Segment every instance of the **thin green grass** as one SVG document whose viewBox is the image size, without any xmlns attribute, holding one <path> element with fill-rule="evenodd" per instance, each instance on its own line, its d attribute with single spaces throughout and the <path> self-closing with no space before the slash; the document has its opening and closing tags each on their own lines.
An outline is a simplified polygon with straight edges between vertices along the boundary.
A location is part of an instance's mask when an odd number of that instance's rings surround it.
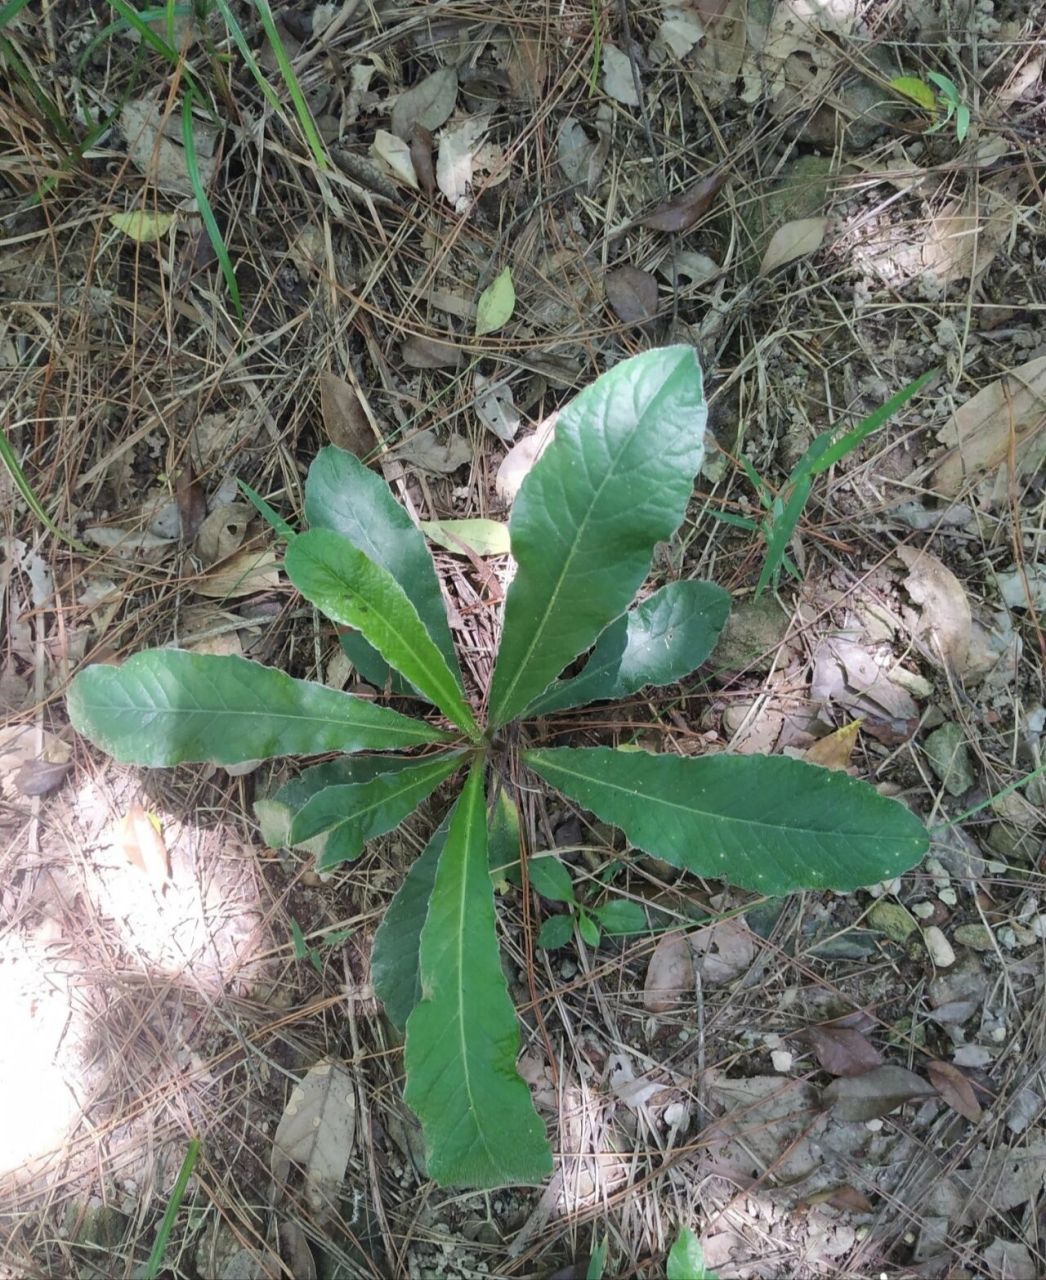
<svg viewBox="0 0 1046 1280">
<path fill-rule="evenodd" d="M 16 454 L 5 432 L 0 431 L 0 459 L 29 509 L 40 523 L 54 536 L 78 552 L 90 555 L 90 550 L 85 545 L 61 530 L 54 522 L 43 507 L 25 476 Z"/>
<path fill-rule="evenodd" d="M 142 1280 L 154 1280 L 161 1268 L 175 1219 L 183 1201 L 188 1182 L 199 1155 L 201 1146 L 199 1139 L 194 1138 L 190 1142 L 168 1203 L 149 1257 L 142 1275 Z"/>
<path fill-rule="evenodd" d="M 186 157 L 187 172 L 207 234 L 218 260 L 228 292 L 238 319 L 242 325 L 244 316 L 237 278 L 227 246 L 214 214 L 200 173 L 193 130 L 193 107 L 196 95 L 191 86 L 187 86 L 182 105 L 182 139 Z"/>
</svg>

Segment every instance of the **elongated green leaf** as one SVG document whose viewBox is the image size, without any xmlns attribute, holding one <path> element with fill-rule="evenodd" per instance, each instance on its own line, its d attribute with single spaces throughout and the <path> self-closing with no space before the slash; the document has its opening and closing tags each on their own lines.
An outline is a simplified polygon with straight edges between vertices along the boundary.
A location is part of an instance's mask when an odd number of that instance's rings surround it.
<svg viewBox="0 0 1046 1280">
<path fill-rule="evenodd" d="M 479 736 L 475 721 L 461 689 L 460 676 L 450 668 L 428 633 L 410 599 L 394 577 L 346 539 L 326 529 L 311 529 L 289 544 L 285 559 L 286 572 L 300 592 L 335 622 L 358 628 L 384 659 L 427 696 L 451 720 L 474 736 Z"/>
<path fill-rule="evenodd" d="M 421 528 L 431 541 L 453 553 L 462 554 L 468 549 L 480 556 L 506 555 L 511 549 L 507 524 L 502 522 L 484 518 L 470 518 L 421 522 Z"/>
<path fill-rule="evenodd" d="M 260 825 L 263 838 L 270 847 L 291 846 L 291 822 L 308 801 L 325 789 L 337 786 L 343 787 L 368 781 L 380 774 L 397 772 L 418 762 L 410 757 L 373 755 L 351 755 L 324 762 L 304 770 L 296 777 L 285 783 L 273 794 L 256 801 L 254 807 Z"/>
<path fill-rule="evenodd" d="M 619 752 L 606 748 L 560 749 L 526 751 L 524 759 L 540 776 L 604 820 L 618 826 L 635 845 L 679 867 L 769 895 L 782 894 L 804 888 L 850 890 L 897 875 L 916 864 L 926 852 L 929 839 L 920 821 L 899 802 L 880 796 L 872 787 L 846 775 L 785 757 L 727 756 L 688 758 Z"/>
<path fill-rule="evenodd" d="M 207 761 L 225 765 L 280 756 L 399 748 L 451 739 L 446 733 L 360 698 L 273 670 L 235 656 L 215 656 L 172 649 L 142 651 L 119 667 L 94 665 L 78 673 L 68 693 L 68 712 L 75 728 L 120 762 L 154 766 Z"/>
<path fill-rule="evenodd" d="M 371 972 L 375 992 L 384 1004 L 387 1016 L 400 1031 L 404 1030 L 407 1020 L 422 994 L 419 961 L 420 942 L 439 863 L 449 828 L 449 821 L 445 821 L 429 841 L 421 855 L 412 863 L 403 882 L 388 907 L 374 938 L 371 959 Z"/>
<path fill-rule="evenodd" d="M 705 409 L 700 368 L 693 348 L 677 346 L 651 351 L 621 363 L 587 388 L 559 414 L 554 440 L 524 480 L 513 509 L 509 533 L 518 569 L 507 596 L 503 637 L 491 687 L 489 716 L 494 727 L 510 722 L 535 697 L 628 606 L 648 571 L 655 543 L 671 536 L 682 520 L 703 452 Z"/>
<path fill-rule="evenodd" d="M 444 780 L 461 765 L 461 755 L 455 752 L 412 763 L 393 772 L 381 773 L 367 781 L 327 787 L 310 798 L 292 818 L 290 824 L 290 843 L 294 846 L 305 845 L 317 855 L 317 868 L 323 872 L 344 861 L 358 857 L 367 841 L 395 827 L 406 817 Z"/>
<path fill-rule="evenodd" d="M 689 674 L 709 656 L 717 641 L 730 609 L 730 594 L 710 582 L 690 581 L 668 584 L 610 625 L 599 639 L 583 671 L 575 678 L 556 682 L 526 709 L 527 717 L 602 700 L 624 698 L 644 686 L 671 684 Z"/>
<path fill-rule="evenodd" d="M 352 630 L 343 632 L 339 637 L 342 649 L 362 679 L 380 690 L 389 689 L 391 693 L 403 696 L 415 697 L 427 701 L 421 693 L 410 686 L 399 673 L 393 670 L 381 655 L 363 636 L 359 631 Z"/>
<path fill-rule="evenodd" d="M 520 853 L 520 829 L 518 808 L 508 789 L 501 787 L 491 805 L 488 817 L 488 850 L 492 878 L 496 888 L 507 888 L 506 872 L 515 867 L 517 884 Z"/>
<path fill-rule="evenodd" d="M 392 494 L 384 480 L 353 455 L 332 445 L 321 450 L 311 465 L 305 485 L 305 514 L 310 526 L 339 533 L 372 560 L 391 573 L 410 598 L 431 637 L 453 671 L 457 672 L 457 660 L 435 567 L 424 536 Z"/>
<path fill-rule="evenodd" d="M 423 1124 L 430 1175 L 440 1184 L 482 1188 L 538 1182 L 552 1171 L 552 1161 L 543 1126 L 514 1064 L 520 1047 L 519 1027 L 501 966 L 487 848 L 482 760 L 476 761 L 452 817 L 448 838 L 439 863 L 419 952 L 423 997 L 408 1019 L 405 1054 L 407 1081 L 405 1099 Z"/>
<path fill-rule="evenodd" d="M 667 1280 L 716 1280 L 715 1276 L 705 1268 L 703 1249 L 699 1239 L 689 1227 L 683 1227 L 680 1232 L 668 1255 L 666 1271 Z"/>
</svg>

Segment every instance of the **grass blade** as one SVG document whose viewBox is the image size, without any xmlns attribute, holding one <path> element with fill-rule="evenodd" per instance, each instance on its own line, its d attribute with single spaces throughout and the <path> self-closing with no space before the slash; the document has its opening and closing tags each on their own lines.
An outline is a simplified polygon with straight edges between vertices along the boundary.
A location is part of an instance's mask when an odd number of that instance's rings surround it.
<svg viewBox="0 0 1046 1280">
<path fill-rule="evenodd" d="M 318 166 L 323 172 L 330 168 L 325 147 L 318 133 L 311 113 L 291 63 L 278 32 L 267 0 L 253 0 L 258 12 L 292 101 L 303 132 Z"/>
<path fill-rule="evenodd" d="M 880 427 L 938 373 L 938 369 L 934 368 L 926 372 L 898 392 L 884 404 L 870 414 L 855 428 L 840 438 L 813 462 L 808 473 L 813 476 L 825 471 L 845 456 L 869 435 Z"/>
<path fill-rule="evenodd" d="M 212 209 L 200 174 L 193 132 L 193 121 L 192 110 L 196 95 L 191 86 L 187 85 L 187 90 L 182 106 L 182 137 L 186 158 L 187 173 L 209 238 L 218 260 L 237 318 L 242 324 L 244 316 L 237 280 L 228 250 Z"/>
<path fill-rule="evenodd" d="M 155 1280 L 162 1266 L 164 1256 L 176 1216 L 181 1206 L 189 1180 L 199 1156 L 201 1147 L 200 1140 L 194 1138 L 190 1142 L 169 1200 L 148 1260 L 142 1274 L 143 1280 Z"/>
<path fill-rule="evenodd" d="M 57 526 L 44 509 L 24 474 L 14 450 L 9 441 L 5 432 L 0 431 L 0 458 L 19 492 L 33 514 L 51 534 L 75 550 L 83 554 L 91 554 L 90 550 L 82 543 L 66 534 Z"/>
</svg>

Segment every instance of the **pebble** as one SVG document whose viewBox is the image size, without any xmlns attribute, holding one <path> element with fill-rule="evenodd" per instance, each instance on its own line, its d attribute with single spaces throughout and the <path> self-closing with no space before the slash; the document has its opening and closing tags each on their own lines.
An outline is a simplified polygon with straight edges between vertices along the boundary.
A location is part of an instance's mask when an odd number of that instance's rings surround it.
<svg viewBox="0 0 1046 1280">
<path fill-rule="evenodd" d="M 955 963 L 956 955 L 951 945 L 939 927 L 934 925 L 927 928 L 924 932 L 924 941 L 931 959 L 936 967 L 943 968 L 949 967 Z"/>
<path fill-rule="evenodd" d="M 954 941 L 977 952 L 988 952 L 994 950 L 993 936 L 989 928 L 981 924 L 964 924 L 956 928 L 953 933 Z"/>
<path fill-rule="evenodd" d="M 925 739 L 924 748 L 928 761 L 947 792 L 953 796 L 961 796 L 974 785 L 975 779 L 966 740 L 965 730 L 956 722 L 945 722 Z"/>
</svg>

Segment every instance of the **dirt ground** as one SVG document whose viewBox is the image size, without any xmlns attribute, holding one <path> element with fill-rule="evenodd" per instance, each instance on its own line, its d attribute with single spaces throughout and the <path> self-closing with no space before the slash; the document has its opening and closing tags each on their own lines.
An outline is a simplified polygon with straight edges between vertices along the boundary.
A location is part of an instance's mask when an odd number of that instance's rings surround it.
<svg viewBox="0 0 1046 1280">
<path fill-rule="evenodd" d="M 271 1 L 281 59 L 254 2 L 206 0 L 134 13 L 123 3 L 0 3 L 0 412 L 3 418 L 0 729 L 0 1277 L 142 1277 L 190 1141 L 201 1147 L 157 1274 L 182 1280 L 270 1277 L 586 1277 L 597 1241 L 609 1245 L 603 1276 L 659 1277 L 680 1227 L 695 1230 L 718 1277 L 1029 1277 L 1046 1275 L 1044 700 L 1046 377 L 1046 8 L 1036 0 L 573 0 L 503 4 Z M 585 740 L 807 755 L 865 778 L 912 807 L 932 830 L 932 856 L 902 880 L 861 892 L 765 902 L 624 852 L 615 833 L 539 792 L 526 815 L 532 849 L 556 847 L 581 884 L 622 860 L 615 885 L 675 925 L 663 934 L 540 950 L 532 933 L 554 904 L 498 895 L 507 974 L 523 1020 L 525 1075 L 557 1151 L 550 1184 L 471 1196 L 434 1187 L 402 1091 L 401 1043 L 370 987 L 369 946 L 391 893 L 448 805 L 442 794 L 358 862 L 321 881 L 307 856 L 264 847 L 252 806 L 293 768 L 140 770 L 115 764 L 70 730 L 63 695 L 78 668 L 157 644 L 244 655 L 346 688 L 357 680 L 334 635 L 280 574 L 279 544 L 237 489 L 244 480 L 289 519 L 300 513 L 304 470 L 324 442 L 373 458 L 418 518 L 507 517 L 521 442 L 591 378 L 628 354 L 672 341 L 694 344 L 706 369 L 709 448 L 683 533 L 658 551 L 653 580 L 712 577 L 732 592 L 736 617 L 711 662 L 690 680 L 578 721 Z M 272 1178 L 273 1136 L 294 1085 L 325 1059 L 348 1073 L 355 1135 L 334 1209 Z M 754 598 L 766 544 L 752 527 L 820 431 L 854 425 L 916 376 L 939 372 L 906 407 L 814 484 L 775 591 Z M 437 552 L 457 633 L 489 660 L 507 558 Z M 507 267 L 515 292 L 511 314 L 488 332 L 476 302 Z"/>
</svg>

